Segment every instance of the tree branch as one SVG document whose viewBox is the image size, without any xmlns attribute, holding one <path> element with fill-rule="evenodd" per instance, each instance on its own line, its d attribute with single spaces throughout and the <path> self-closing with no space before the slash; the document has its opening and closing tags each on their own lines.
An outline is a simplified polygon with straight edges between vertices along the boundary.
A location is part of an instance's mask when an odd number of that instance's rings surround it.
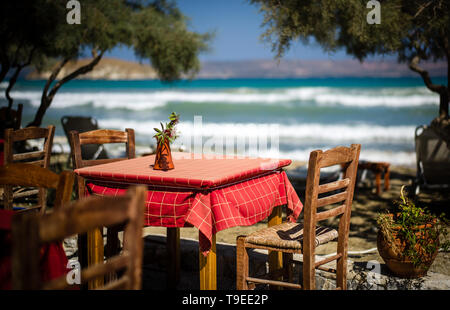
<svg viewBox="0 0 450 310">
<path fill-rule="evenodd" d="M 49 90 L 50 86 L 57 76 L 61 70 L 67 63 L 71 58 L 67 58 L 62 61 L 55 70 L 53 70 L 52 74 L 47 81 L 41 99 L 41 103 L 33 121 L 26 126 L 40 126 L 46 111 L 51 104 L 54 97 L 61 86 L 80 75 L 84 74 L 92 70 L 98 63 L 101 59 L 105 51 L 102 51 L 98 56 L 94 50 L 92 51 L 94 58 L 91 62 L 77 69 L 60 80 Z"/>
<path fill-rule="evenodd" d="M 20 65 L 18 66 L 17 66 L 15 71 L 9 82 L 8 86 L 5 91 L 5 95 L 8 101 L 8 110 L 12 108 L 13 103 L 13 99 L 10 95 L 10 92 L 16 82 L 20 72 L 25 66 Z"/>
<path fill-rule="evenodd" d="M 1 69 L 0 72 L 0 82 L 2 82 L 6 76 L 9 71 L 10 67 L 10 62 L 8 58 L 5 53 L 4 48 L 3 46 L 0 50 Z"/>
<path fill-rule="evenodd" d="M 433 84 L 429 75 L 428 71 L 427 71 L 423 69 L 418 66 L 420 60 L 419 56 L 415 56 L 411 61 L 409 65 L 409 68 L 413 71 L 420 74 L 427 88 L 432 91 L 440 94 L 444 91 L 446 91 L 446 87 L 442 85 L 434 84 Z"/>
<path fill-rule="evenodd" d="M 50 92 L 49 92 L 47 98 L 52 99 L 61 86 L 80 75 L 84 74 L 93 70 L 94 67 L 98 64 L 102 57 L 105 51 L 102 51 L 98 56 L 93 50 L 93 55 L 96 55 L 91 62 L 77 69 L 63 78 L 54 85 Z"/>
<path fill-rule="evenodd" d="M 42 97 L 47 97 L 48 90 L 50 87 L 50 86 L 56 78 L 63 67 L 70 61 L 71 57 L 66 57 L 52 72 L 49 78 L 48 78 L 43 90 Z"/>
<path fill-rule="evenodd" d="M 429 1 L 429 2 L 421 6 L 414 16 L 413 18 L 415 18 L 419 15 L 420 15 L 421 12 L 431 4 L 433 3 L 433 1 Z"/>
<path fill-rule="evenodd" d="M 2 82 L 6 76 L 10 68 L 10 67 L 9 63 L 3 63 L 3 61 L 1 65 L 0 76 L 0 82 Z"/>
<path fill-rule="evenodd" d="M 31 64 L 31 62 L 34 52 L 36 48 L 33 48 L 30 52 L 28 58 L 25 63 L 16 65 L 16 69 L 13 75 L 9 81 L 8 87 L 5 91 L 5 95 L 8 101 L 8 109 L 10 110 L 12 107 L 13 103 L 13 99 L 10 95 L 11 90 L 15 84 L 19 75 L 23 68 L 24 68 Z"/>
</svg>

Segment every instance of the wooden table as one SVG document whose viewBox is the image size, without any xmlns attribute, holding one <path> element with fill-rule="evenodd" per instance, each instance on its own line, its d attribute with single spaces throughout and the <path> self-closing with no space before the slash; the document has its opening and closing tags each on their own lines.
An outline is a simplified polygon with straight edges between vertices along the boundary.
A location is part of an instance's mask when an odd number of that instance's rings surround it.
<svg viewBox="0 0 450 310">
<path fill-rule="evenodd" d="M 378 195 L 380 195 L 381 191 L 381 176 L 383 172 L 384 174 L 384 189 L 385 191 L 389 190 L 390 186 L 389 182 L 390 178 L 390 164 L 386 162 L 375 162 L 361 161 L 358 165 L 358 169 L 361 170 L 368 170 L 372 171 L 375 175 L 376 193 Z"/>
<path fill-rule="evenodd" d="M 153 226 L 168 227 L 168 250 L 175 269 L 174 276 L 179 268 L 179 227 L 194 226 L 199 229 L 199 253 L 200 289 L 216 289 L 216 245 L 215 234 L 219 231 L 236 226 L 249 226 L 269 217 L 269 225 L 281 224 L 281 206 L 286 205 L 292 212 L 289 219 L 296 220 L 303 207 L 295 191 L 282 168 L 290 164 L 290 160 L 279 160 L 243 157 L 230 157 L 220 158 L 197 154 L 173 152 L 173 158 L 175 169 L 167 171 L 153 170 L 151 166 L 154 162 L 154 155 L 77 169 L 75 172 L 86 180 L 87 193 L 98 195 L 120 195 L 126 192 L 126 187 L 132 184 L 146 184 L 149 188 L 145 214 L 145 226 Z M 94 252 L 99 262 L 103 260 L 101 235 L 98 231 L 96 235 L 97 242 L 92 242 L 89 251 Z M 272 265 L 280 264 L 280 257 L 271 255 L 269 259 Z"/>
</svg>

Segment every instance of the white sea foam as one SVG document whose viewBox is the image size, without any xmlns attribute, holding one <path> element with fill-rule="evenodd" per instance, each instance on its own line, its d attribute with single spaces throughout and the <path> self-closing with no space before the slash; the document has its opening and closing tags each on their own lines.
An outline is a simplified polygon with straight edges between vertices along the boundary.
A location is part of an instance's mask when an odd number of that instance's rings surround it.
<svg viewBox="0 0 450 310">
<path fill-rule="evenodd" d="M 360 160 L 373 161 L 387 161 L 394 165 L 398 165 L 414 167 L 416 164 L 416 157 L 415 152 L 383 150 L 365 148 L 363 143 L 363 146 L 360 156 Z M 309 147 L 301 148 L 291 151 L 284 151 L 268 147 L 267 149 L 262 148 L 258 148 L 252 151 L 251 149 L 245 149 L 245 153 L 239 154 L 240 155 L 251 156 L 265 158 L 285 158 L 300 161 L 307 162 L 311 151 L 318 149 Z M 61 136 L 54 136 L 59 142 L 52 147 L 56 151 L 62 151 L 69 152 L 70 148 L 65 137 Z M 138 143 L 136 146 L 136 151 L 138 154 L 149 153 L 151 142 L 147 143 Z M 108 152 L 120 154 L 124 150 L 113 148 L 108 148 Z M 181 146 L 177 140 L 174 144 L 173 149 L 176 150 Z M 186 151 L 193 151 L 193 149 L 183 145 L 183 149 Z M 325 146 L 321 149 L 328 149 L 334 146 L 333 144 L 328 146 Z M 150 136 L 145 140 L 151 140 Z M 226 151 L 226 147 L 222 150 Z M 218 155 L 226 155 L 224 153 Z"/>
<path fill-rule="evenodd" d="M 284 139 L 291 139 L 306 141 L 340 141 L 344 142 L 349 141 L 382 142 L 386 143 L 391 142 L 412 142 L 414 135 L 415 126 L 387 126 L 360 124 L 350 125 L 341 124 L 331 125 L 317 123 L 285 125 L 272 123 L 268 124 L 244 123 L 246 124 L 232 123 L 215 123 L 203 122 L 201 131 L 205 137 L 234 137 L 243 136 L 251 138 L 258 137 L 269 137 L 272 135 L 277 135 L 282 143 Z M 99 125 L 104 128 L 116 128 L 120 129 L 129 128 L 134 128 L 137 133 L 144 135 L 153 135 L 153 127 L 159 127 L 159 121 L 141 121 L 118 119 L 99 119 Z M 176 127 L 184 136 L 195 136 L 195 131 L 194 122 L 188 121 L 183 121 Z"/>
<path fill-rule="evenodd" d="M 245 138 L 245 147 L 241 149 L 246 155 L 267 158 L 288 158 L 293 160 L 308 161 L 310 152 L 320 147 L 314 147 L 315 144 L 320 144 L 322 149 L 327 149 L 339 145 L 348 145 L 352 143 L 362 143 L 360 159 L 371 161 L 387 161 L 395 165 L 405 165 L 413 167 L 416 161 L 415 154 L 412 149 L 414 132 L 414 126 L 371 126 L 363 124 L 355 125 L 335 125 L 313 124 L 290 125 L 268 124 L 256 124 L 210 123 L 204 122 L 201 128 L 203 146 L 223 142 L 224 146 L 219 151 L 221 155 L 225 155 L 227 149 L 226 142 L 232 136 L 231 143 L 239 143 L 237 137 Z M 137 146 L 148 152 L 150 147 L 153 143 L 154 127 L 160 126 L 158 121 L 141 121 L 118 119 L 99 119 L 99 126 L 103 128 L 118 129 L 132 128 L 136 131 Z M 184 121 L 177 125 L 177 129 L 181 134 L 180 138 L 174 144 L 174 149 L 182 146 L 188 151 L 194 151 L 194 138 L 195 130 L 193 122 Z M 377 148 L 373 143 L 385 143 L 404 146 L 398 150 Z M 249 147 L 249 141 L 256 138 L 257 142 L 267 142 L 266 148 L 259 143 L 256 148 Z M 275 138 L 279 138 L 279 148 L 273 145 Z M 207 147 L 205 153 L 210 153 L 212 148 Z M 291 146 L 286 150 L 285 145 Z M 236 146 L 236 150 L 240 149 Z"/>
<path fill-rule="evenodd" d="M 398 165 L 414 167 L 416 164 L 416 154 L 413 152 L 401 151 L 401 152 L 385 150 L 387 151 L 372 149 L 366 149 L 362 148 L 360 155 L 360 160 L 371 161 L 385 161 L 390 163 L 393 165 Z M 315 149 L 310 148 L 308 149 L 304 149 L 292 151 L 280 152 L 279 154 L 279 158 L 287 158 L 293 160 L 308 161 L 310 152 Z M 272 154 L 268 153 L 269 154 L 261 154 L 260 158 L 261 157 L 273 157 L 273 152 Z M 329 149 L 327 147 L 323 149 Z"/>
<path fill-rule="evenodd" d="M 360 155 L 361 160 L 376 161 L 387 161 L 393 164 L 415 166 L 415 153 L 405 150 L 398 151 L 374 149 L 370 147 L 370 143 L 389 143 L 413 146 L 414 126 L 371 126 L 363 124 L 355 125 L 335 125 L 313 124 L 288 125 L 270 124 L 202 123 L 203 144 L 217 140 L 226 143 L 226 139 L 232 137 L 245 137 L 248 141 L 255 138 L 267 141 L 267 148 L 258 147 L 252 151 L 246 144 L 246 155 L 271 158 L 288 158 L 294 160 L 307 161 L 311 150 L 317 149 L 306 145 L 321 143 L 325 148 L 330 148 L 339 144 L 346 145 L 353 143 L 361 143 L 363 147 Z M 145 140 L 151 145 L 154 132 L 153 128 L 159 126 L 159 122 L 153 121 L 141 122 L 132 120 L 112 119 L 99 119 L 99 125 L 104 128 L 115 128 L 119 129 L 134 128 L 138 137 L 149 137 Z M 183 121 L 176 127 L 181 134 L 180 139 L 175 143 L 177 147 L 182 144 L 192 151 L 189 147 L 193 145 L 193 138 L 195 131 L 193 122 Z M 291 151 L 284 151 L 272 148 L 275 137 L 279 138 L 280 146 L 284 143 L 296 147 Z M 222 149 L 226 151 L 226 146 Z M 237 138 L 233 141 L 237 142 Z"/>
<path fill-rule="evenodd" d="M 97 108 L 106 108 L 115 109 L 124 108 L 136 110 L 140 110 L 151 109 L 160 106 L 164 106 L 167 102 L 163 100 L 151 100 L 155 98 L 148 95 L 152 93 L 114 92 L 86 92 L 72 93 L 60 92 L 55 97 L 52 103 L 52 108 L 65 108 L 90 104 Z M 41 96 L 40 92 L 29 91 L 27 92 L 13 92 L 12 97 L 19 101 L 22 100 L 28 100 L 33 106 L 38 107 L 40 104 Z"/>
<path fill-rule="evenodd" d="M 163 106 L 169 103 L 209 103 L 279 105 L 289 103 L 295 104 L 301 102 L 322 105 L 337 105 L 363 107 L 385 106 L 390 107 L 415 107 L 423 105 L 438 105 L 439 97 L 421 87 L 409 88 L 385 88 L 376 90 L 368 88 L 354 88 L 310 87 L 300 87 L 298 88 L 258 89 L 246 88 L 238 88 L 230 90 L 214 91 L 200 90 L 196 91 L 174 90 L 142 91 L 92 92 L 60 92 L 56 95 L 52 104 L 53 108 L 63 108 L 91 104 L 95 107 L 110 108 L 114 109 L 123 108 L 135 110 L 151 109 Z M 40 104 L 41 92 L 33 91 L 16 91 L 11 94 L 16 100 L 27 100 L 36 107 Z"/>
<path fill-rule="evenodd" d="M 329 105 L 331 104 L 348 106 L 369 107 L 381 106 L 394 107 L 407 107 L 420 106 L 430 104 L 439 104 L 439 96 L 420 95 L 404 96 L 379 96 L 357 95 L 331 94 L 325 94 L 323 95 L 318 95 L 314 100 L 321 105 Z"/>
</svg>

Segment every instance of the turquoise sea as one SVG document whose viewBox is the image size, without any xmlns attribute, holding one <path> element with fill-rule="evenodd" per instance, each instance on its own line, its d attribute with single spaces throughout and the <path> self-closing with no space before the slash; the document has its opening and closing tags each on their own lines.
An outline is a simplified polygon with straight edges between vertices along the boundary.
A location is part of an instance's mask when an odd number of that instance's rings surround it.
<svg viewBox="0 0 450 310">
<path fill-rule="evenodd" d="M 381 160 L 409 166 L 415 165 L 414 140 L 414 131 L 417 126 L 429 123 L 437 115 L 439 100 L 437 95 L 427 90 L 420 78 L 306 78 L 302 79 L 239 79 L 182 81 L 172 84 L 165 84 L 154 80 L 132 81 L 78 80 L 69 82 L 60 89 L 46 115 L 43 125 L 55 124 L 58 145 L 67 150 L 68 146 L 59 120 L 65 115 L 82 115 L 95 117 L 102 128 L 135 128 L 138 152 L 148 152 L 153 142 L 154 127 L 158 127 L 160 121 L 165 122 L 172 111 L 179 113 L 181 118 L 178 128 L 181 135 L 174 146 L 192 150 L 191 142 L 199 130 L 198 123 L 194 124 L 194 116 L 201 116 L 201 131 L 206 149 L 213 152 L 225 152 L 225 148 L 216 147 L 223 141 L 245 141 L 246 149 L 234 149 L 239 152 L 262 157 L 279 157 L 307 161 L 310 150 L 354 143 L 362 143 L 361 160 Z M 31 120 L 39 104 L 44 81 L 31 81 L 23 80 L 18 82 L 12 93 L 15 103 L 24 103 L 23 125 Z M 435 83 L 447 83 L 446 78 L 434 78 Z M 5 105 L 6 101 L 2 93 L 0 104 Z M 8 84 L 2 82 L 0 88 L 2 92 Z M 254 148 L 251 141 L 258 141 L 258 148 Z"/>
</svg>

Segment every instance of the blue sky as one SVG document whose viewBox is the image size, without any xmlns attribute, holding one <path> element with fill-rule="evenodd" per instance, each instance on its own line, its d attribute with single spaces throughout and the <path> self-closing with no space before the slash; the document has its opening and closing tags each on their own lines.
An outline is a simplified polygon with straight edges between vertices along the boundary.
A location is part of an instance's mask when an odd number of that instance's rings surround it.
<svg viewBox="0 0 450 310">
<path fill-rule="evenodd" d="M 211 51 L 205 54 L 200 55 L 200 61 L 220 61 L 262 59 L 273 59 L 274 55 L 269 44 L 260 41 L 260 37 L 264 30 L 261 26 L 263 18 L 263 14 L 258 12 L 258 7 L 245 0 L 176 0 L 177 5 L 184 15 L 190 17 L 189 29 L 201 33 L 215 31 L 215 37 L 211 44 Z M 345 59 L 352 58 L 341 51 L 331 54 L 322 51 L 319 46 L 312 44 L 305 46 L 299 43 L 293 45 L 289 52 L 283 57 L 287 59 Z M 136 60 L 132 51 L 122 48 L 116 48 L 106 56 L 109 57 L 115 57 L 130 60 Z"/>
</svg>

